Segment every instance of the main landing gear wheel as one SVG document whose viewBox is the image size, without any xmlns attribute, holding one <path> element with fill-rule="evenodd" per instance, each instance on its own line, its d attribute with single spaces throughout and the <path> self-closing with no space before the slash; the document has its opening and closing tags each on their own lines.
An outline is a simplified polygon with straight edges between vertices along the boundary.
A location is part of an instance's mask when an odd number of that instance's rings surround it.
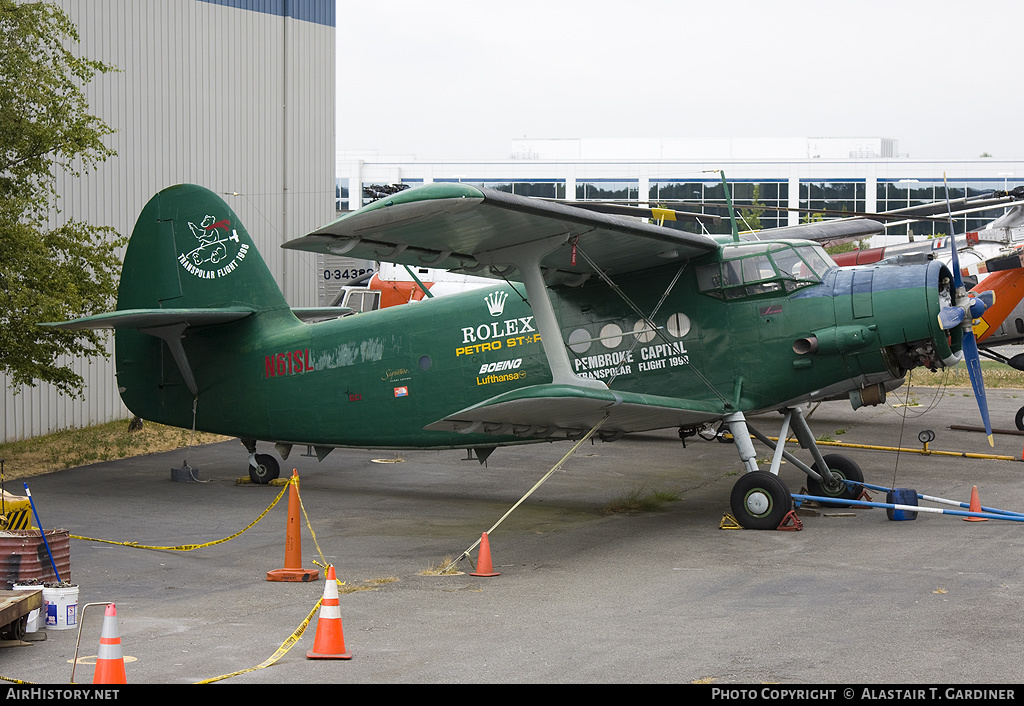
<svg viewBox="0 0 1024 706">
<path fill-rule="evenodd" d="M 837 454 L 822 456 L 832 474 L 841 480 L 834 485 L 826 487 L 821 482 L 809 477 L 808 482 L 808 493 L 811 495 L 834 498 L 840 501 L 845 500 L 855 500 L 861 494 L 861 488 L 857 486 L 852 487 L 846 483 L 840 481 L 847 480 L 862 483 L 865 475 L 857 463 L 847 457 Z M 832 507 L 849 507 L 848 503 L 837 502 L 826 504 Z M 815 471 L 820 471 L 816 462 L 811 468 Z"/>
<path fill-rule="evenodd" d="M 1015 418 L 1015 425 L 1018 430 L 1024 431 L 1024 406 L 1017 411 Z"/>
<path fill-rule="evenodd" d="M 766 471 L 753 471 L 744 474 L 736 483 L 731 493 L 730 503 L 733 515 L 742 527 L 749 529 L 777 529 L 783 521 L 792 508 L 792 498 L 785 484 L 776 476 Z"/>
<path fill-rule="evenodd" d="M 266 484 L 279 477 L 280 471 L 280 466 L 276 459 L 271 455 L 267 454 L 256 454 L 255 457 L 256 466 L 249 465 L 249 475 L 252 482 L 258 484 Z"/>
</svg>

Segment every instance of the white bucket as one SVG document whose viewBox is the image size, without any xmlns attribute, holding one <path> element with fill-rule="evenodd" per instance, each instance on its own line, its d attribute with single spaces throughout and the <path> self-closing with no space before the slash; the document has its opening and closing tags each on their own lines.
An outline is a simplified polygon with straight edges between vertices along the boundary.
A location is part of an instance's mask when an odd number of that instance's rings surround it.
<svg viewBox="0 0 1024 706">
<path fill-rule="evenodd" d="M 40 608 L 30 611 L 27 617 L 27 622 L 25 630 L 26 634 L 36 632 L 43 627 L 43 622 L 42 617 L 43 609 Z M 41 589 L 42 585 L 30 585 L 14 584 L 12 590 L 19 591 L 37 591 Z"/>
<path fill-rule="evenodd" d="M 54 630 L 61 630 L 74 628 L 77 624 L 77 613 L 79 589 L 77 585 L 67 586 L 43 587 L 43 594 L 44 606 L 46 615 L 45 628 Z"/>
</svg>

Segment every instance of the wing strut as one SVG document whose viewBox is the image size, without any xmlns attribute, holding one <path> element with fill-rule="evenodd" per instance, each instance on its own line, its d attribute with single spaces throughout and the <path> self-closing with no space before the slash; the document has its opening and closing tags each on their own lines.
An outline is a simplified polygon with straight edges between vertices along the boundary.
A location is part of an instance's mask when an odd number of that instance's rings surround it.
<svg viewBox="0 0 1024 706">
<path fill-rule="evenodd" d="M 656 325 L 653 320 L 660 308 L 671 291 L 675 286 L 685 267 L 686 263 L 679 269 L 666 290 L 650 315 L 645 315 L 641 309 L 619 288 L 603 269 L 598 266 L 583 250 L 577 246 L 577 251 L 595 271 L 598 275 L 641 319 L 645 323 L 646 329 L 637 333 L 643 333 L 648 329 L 668 344 L 672 344 L 665 334 L 663 328 Z M 710 382 L 695 366 L 686 366 L 725 404 L 726 408 L 733 406 Z M 631 349 L 635 347 L 639 341 L 639 337 L 635 335 Z M 611 381 L 615 381 L 613 376 Z"/>
<path fill-rule="evenodd" d="M 607 386 L 602 381 L 578 376 L 572 370 L 558 323 L 554 313 L 540 267 L 541 258 L 568 242 L 570 234 L 563 234 L 532 242 L 481 253 L 476 256 L 477 261 L 491 265 L 514 264 L 522 275 L 530 305 L 534 312 L 544 351 L 553 376 L 552 383 L 605 390 Z"/>
</svg>

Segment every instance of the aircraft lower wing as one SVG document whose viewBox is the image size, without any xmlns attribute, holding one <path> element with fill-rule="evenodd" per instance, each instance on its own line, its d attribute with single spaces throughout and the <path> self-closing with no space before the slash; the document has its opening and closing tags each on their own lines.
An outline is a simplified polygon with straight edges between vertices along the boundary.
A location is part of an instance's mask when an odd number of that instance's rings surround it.
<svg viewBox="0 0 1024 706">
<path fill-rule="evenodd" d="M 425 427 L 427 430 L 519 436 L 525 439 L 542 439 L 571 438 L 581 436 L 607 416 L 601 435 L 620 435 L 625 433 L 692 425 L 722 417 L 727 411 L 723 405 L 703 400 L 692 400 L 612 390 L 601 390 L 562 384 L 544 384 L 512 390 L 452 414 Z"/>
</svg>

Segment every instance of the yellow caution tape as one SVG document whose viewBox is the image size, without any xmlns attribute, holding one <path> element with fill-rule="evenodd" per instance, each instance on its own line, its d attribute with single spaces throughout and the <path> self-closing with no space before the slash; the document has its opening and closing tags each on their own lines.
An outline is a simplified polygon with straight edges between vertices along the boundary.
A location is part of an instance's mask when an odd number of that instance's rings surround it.
<svg viewBox="0 0 1024 706">
<path fill-rule="evenodd" d="M 301 494 L 299 491 L 299 485 L 297 481 L 298 476 L 293 476 L 296 480 L 295 486 L 298 499 L 312 539 L 319 555 L 323 562 L 322 566 L 327 566 L 327 562 L 318 544 L 315 533 L 310 522 L 309 518 L 301 498 Z"/>
<path fill-rule="evenodd" d="M 198 548 L 211 546 L 225 542 L 238 536 L 257 524 L 279 502 L 290 485 L 294 483 L 301 507 L 315 545 L 316 538 L 298 490 L 299 486 L 297 475 L 293 475 L 283 486 L 281 491 L 268 507 L 250 524 L 238 532 L 222 539 L 207 543 L 173 546 L 155 546 L 141 545 L 136 542 L 121 542 L 71 535 L 75 539 L 105 543 L 134 548 L 173 551 L 191 551 Z M 256 666 L 196 682 L 200 684 L 212 683 L 271 666 L 281 659 L 299 640 L 321 606 L 322 597 L 298 627 L 293 632 L 268 659 Z M 1 676 L 0 680 L 21 684 L 29 684 L 34 683 Z M 327 563 L 317 543 L 317 549 L 326 567 Z M 344 586 L 345 582 L 336 579 L 337 586 Z"/>
<path fill-rule="evenodd" d="M 10 682 L 16 684 L 35 684 L 35 682 L 32 682 L 13 678 L 7 677 L 0 675 L 0 680 Z"/>
<path fill-rule="evenodd" d="M 170 551 L 190 551 L 200 548 L 208 547 L 226 542 L 240 535 L 254 526 L 269 513 L 281 499 L 291 483 L 295 482 L 298 489 L 297 476 L 293 476 L 284 486 L 278 495 L 266 509 L 251 523 L 240 531 L 221 539 L 201 544 L 189 544 L 174 546 L 158 546 L 142 545 L 132 541 L 120 542 L 74 535 L 68 535 L 75 539 L 105 543 L 134 548 Z"/>
<path fill-rule="evenodd" d="M 301 637 L 314 615 L 319 609 L 322 602 L 322 597 L 310 612 L 305 619 L 277 650 L 272 656 L 260 664 L 252 667 L 227 674 L 199 681 L 194 683 L 201 684 L 211 683 L 246 673 L 265 668 L 274 664 L 290 650 Z"/>
<path fill-rule="evenodd" d="M 310 623 L 313 617 L 320 608 L 322 602 L 322 597 L 302 622 L 276 651 L 273 655 L 259 665 L 227 674 L 202 680 L 194 683 L 203 684 L 211 683 L 271 666 L 283 657 L 299 640 Z M 18 684 L 31 684 L 36 683 L 8 677 L 0 676 L 0 680 Z"/>
</svg>

